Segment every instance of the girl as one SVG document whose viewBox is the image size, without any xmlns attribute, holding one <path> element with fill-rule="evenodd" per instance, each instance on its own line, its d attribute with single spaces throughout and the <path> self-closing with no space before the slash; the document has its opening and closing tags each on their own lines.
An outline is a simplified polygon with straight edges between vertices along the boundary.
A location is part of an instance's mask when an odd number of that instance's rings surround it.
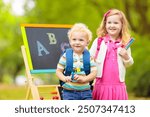
<svg viewBox="0 0 150 117">
<path fill-rule="evenodd" d="M 95 58 L 98 70 L 98 71 L 93 91 L 93 99 L 96 100 L 126 100 L 128 99 L 127 90 L 126 92 L 125 77 L 126 67 L 130 67 L 133 63 L 133 59 L 131 56 L 131 51 L 129 47 L 126 51 L 125 46 L 130 39 L 128 24 L 127 20 L 123 12 L 116 9 L 111 9 L 113 10 L 110 10 L 105 13 L 100 26 L 97 31 L 97 34 L 98 38 L 94 40 L 94 41 L 91 47 L 90 52 L 92 56 L 95 56 L 97 52 L 97 57 Z M 101 49 L 99 51 L 97 50 L 98 45 Z M 101 40 L 101 43 L 98 44 L 98 40 Z"/>
</svg>

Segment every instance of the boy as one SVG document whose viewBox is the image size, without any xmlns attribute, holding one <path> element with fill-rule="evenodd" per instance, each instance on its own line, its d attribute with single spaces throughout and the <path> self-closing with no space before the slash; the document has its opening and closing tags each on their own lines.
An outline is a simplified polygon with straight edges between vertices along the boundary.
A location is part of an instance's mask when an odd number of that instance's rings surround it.
<svg viewBox="0 0 150 117">
<path fill-rule="evenodd" d="M 66 50 L 66 52 L 61 57 L 57 66 L 56 74 L 61 81 L 63 82 L 62 85 L 63 90 L 62 94 L 63 100 L 90 100 L 92 99 L 92 95 L 90 87 L 90 81 L 94 80 L 95 76 L 96 78 L 97 70 L 96 65 L 94 61 L 94 58 L 91 57 L 90 54 L 87 49 L 86 49 L 89 43 L 92 38 L 92 34 L 90 30 L 87 27 L 87 26 L 81 23 L 76 23 L 78 24 L 74 24 L 72 28 L 70 29 L 68 33 L 69 41 L 71 48 L 71 49 Z M 68 64 L 72 64 L 72 68 L 68 68 Z M 73 59 L 72 62 L 67 62 L 71 59 Z M 67 51 L 71 51 L 70 52 L 69 54 L 68 56 Z M 68 59 L 67 58 L 67 57 L 72 57 Z M 70 70 L 71 69 L 71 71 L 67 71 L 65 70 Z M 89 58 L 89 62 L 88 60 Z"/>
</svg>

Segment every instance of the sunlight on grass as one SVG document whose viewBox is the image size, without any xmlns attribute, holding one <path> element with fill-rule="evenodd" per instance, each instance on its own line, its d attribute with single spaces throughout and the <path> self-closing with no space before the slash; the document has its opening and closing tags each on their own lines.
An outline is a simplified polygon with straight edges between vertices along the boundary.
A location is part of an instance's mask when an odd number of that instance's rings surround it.
<svg viewBox="0 0 150 117">
<path fill-rule="evenodd" d="M 134 96 L 134 94 L 133 93 L 129 93 L 128 96 L 129 96 L 129 100 L 150 100 L 150 97 L 138 97 Z"/>
<path fill-rule="evenodd" d="M 13 85 L 8 85 L 0 84 L 0 100 L 25 100 L 26 96 L 27 88 L 24 86 L 20 86 L 22 87 Z M 133 93 L 129 93 L 128 96 L 129 94 L 129 100 L 150 100 L 150 96 L 149 98 L 143 97 L 135 97 Z M 50 98 L 50 95 L 49 96 Z"/>
<path fill-rule="evenodd" d="M 24 100 L 26 95 L 26 90 L 25 86 L 20 86 L 10 85 L 6 85 L 0 84 L 0 100 Z"/>
</svg>

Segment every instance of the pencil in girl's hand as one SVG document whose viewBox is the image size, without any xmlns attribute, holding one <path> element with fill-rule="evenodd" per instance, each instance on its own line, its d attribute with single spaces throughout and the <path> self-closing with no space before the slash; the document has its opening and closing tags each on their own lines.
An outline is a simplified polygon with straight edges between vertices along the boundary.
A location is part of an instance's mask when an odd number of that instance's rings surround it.
<svg viewBox="0 0 150 117">
<path fill-rule="evenodd" d="M 125 47 L 126 51 L 134 41 L 134 39 L 132 37 Z"/>
</svg>

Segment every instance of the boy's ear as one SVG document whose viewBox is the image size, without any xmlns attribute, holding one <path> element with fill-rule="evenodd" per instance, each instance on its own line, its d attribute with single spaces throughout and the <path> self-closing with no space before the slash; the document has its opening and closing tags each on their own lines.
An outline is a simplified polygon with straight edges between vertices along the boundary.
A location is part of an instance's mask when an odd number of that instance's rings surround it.
<svg viewBox="0 0 150 117">
<path fill-rule="evenodd" d="M 69 44 L 71 42 L 69 38 Z"/>
<path fill-rule="evenodd" d="M 89 45 L 90 41 L 87 41 L 87 47 Z"/>
</svg>

